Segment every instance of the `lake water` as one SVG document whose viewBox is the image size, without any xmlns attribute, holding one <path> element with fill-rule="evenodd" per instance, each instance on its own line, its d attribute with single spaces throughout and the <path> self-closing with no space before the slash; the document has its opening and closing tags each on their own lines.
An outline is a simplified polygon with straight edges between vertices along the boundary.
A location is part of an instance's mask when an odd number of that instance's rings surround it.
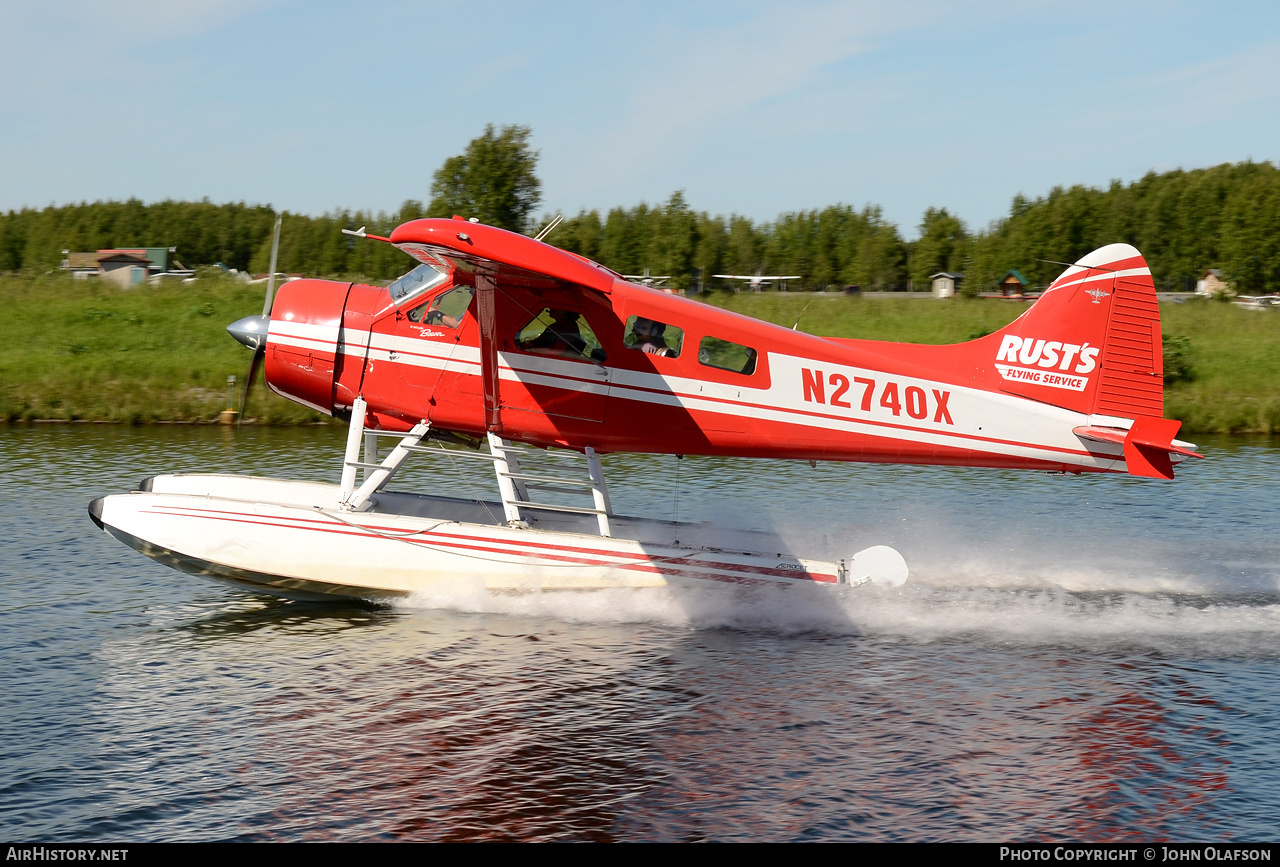
<svg viewBox="0 0 1280 867">
<path fill-rule="evenodd" d="M 628 456 L 605 458 L 618 512 L 778 529 L 823 555 L 850 526 L 871 527 L 906 555 L 914 576 L 904 588 L 666 591 L 495 596 L 463 591 L 390 607 L 297 604 L 260 598 L 161 567 L 96 530 L 85 511 L 90 498 L 133 488 L 141 477 L 163 471 L 237 471 L 336 481 L 344 430 L 70 426 L 1 427 L 0 642 L 0 829 L 12 842 L 298 840 L 866 840 L 1273 841 L 1280 802 L 1280 454 L 1275 440 L 1197 438 L 1210 458 L 1182 468 L 1173 483 L 1117 477 L 1055 477 L 1014 472 Z M 418 467 L 392 487 L 492 497 L 490 480 Z"/>
</svg>

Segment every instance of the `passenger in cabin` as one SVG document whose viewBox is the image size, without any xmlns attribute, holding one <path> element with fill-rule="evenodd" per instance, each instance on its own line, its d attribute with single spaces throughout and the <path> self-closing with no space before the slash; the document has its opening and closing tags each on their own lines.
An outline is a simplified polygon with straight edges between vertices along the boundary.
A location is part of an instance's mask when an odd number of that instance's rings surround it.
<svg viewBox="0 0 1280 867">
<path fill-rule="evenodd" d="M 641 317 L 636 317 L 632 325 L 632 333 L 624 339 L 632 349 L 638 349 L 646 353 L 666 357 L 675 357 L 678 353 L 668 346 L 665 339 L 666 324 Z"/>
<path fill-rule="evenodd" d="M 586 354 L 586 341 L 580 330 L 579 321 L 580 314 L 575 311 L 553 308 L 548 311 L 553 321 L 536 338 L 519 343 L 520 349 L 527 351 L 540 351 L 544 354 L 558 355 L 570 358 L 583 358 Z"/>
</svg>

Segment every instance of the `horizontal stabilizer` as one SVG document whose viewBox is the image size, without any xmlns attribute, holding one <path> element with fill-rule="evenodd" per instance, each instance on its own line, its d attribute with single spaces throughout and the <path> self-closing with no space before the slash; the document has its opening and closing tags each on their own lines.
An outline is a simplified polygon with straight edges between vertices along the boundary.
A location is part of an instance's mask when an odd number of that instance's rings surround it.
<svg viewBox="0 0 1280 867">
<path fill-rule="evenodd" d="M 1173 479 L 1172 455 L 1203 458 L 1197 451 L 1175 444 L 1173 439 L 1181 425 L 1180 421 L 1160 418 L 1140 417 L 1134 421 L 1129 430 L 1099 426 L 1082 426 L 1074 428 L 1073 432 L 1082 439 L 1118 444 L 1124 446 L 1124 456 L 1129 473 L 1134 476 Z"/>
</svg>

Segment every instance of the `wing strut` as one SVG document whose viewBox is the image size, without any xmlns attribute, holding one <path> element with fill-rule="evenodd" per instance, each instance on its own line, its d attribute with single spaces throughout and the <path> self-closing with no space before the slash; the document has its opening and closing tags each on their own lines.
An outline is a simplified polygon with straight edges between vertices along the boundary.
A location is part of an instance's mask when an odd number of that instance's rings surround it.
<svg viewBox="0 0 1280 867">
<path fill-rule="evenodd" d="M 430 423 L 424 419 L 406 435 L 369 431 L 365 426 L 367 405 L 362 396 L 354 400 L 340 487 L 339 508 L 348 511 L 363 511 L 371 506 L 370 498 L 385 485 L 404 463 L 412 451 L 421 449 L 421 442 L 430 429 Z M 375 439 L 369 438 L 369 434 L 402 436 L 401 441 L 381 463 L 376 462 L 378 450 Z M 354 489 L 358 469 L 365 469 L 365 479 L 359 490 Z M 366 461 L 357 461 L 362 438 L 365 446 Z"/>
<path fill-rule="evenodd" d="M 502 431 L 500 396 L 500 372 L 497 354 L 496 280 L 494 275 L 485 268 L 476 273 L 477 308 L 480 337 L 479 341 L 484 409 L 484 423 L 487 431 L 497 433 Z"/>
</svg>

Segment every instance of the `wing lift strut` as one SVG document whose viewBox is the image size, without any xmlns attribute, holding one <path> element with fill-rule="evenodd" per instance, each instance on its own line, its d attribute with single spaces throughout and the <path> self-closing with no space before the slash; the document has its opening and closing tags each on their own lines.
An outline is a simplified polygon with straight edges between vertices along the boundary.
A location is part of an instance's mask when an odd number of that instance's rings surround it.
<svg viewBox="0 0 1280 867">
<path fill-rule="evenodd" d="M 568 451 L 554 452 L 511 442 L 492 432 L 488 434 L 489 453 L 465 451 L 422 442 L 430 430 L 430 422 L 424 420 L 406 434 L 368 430 L 365 426 L 367 405 L 361 397 L 353 402 L 340 488 L 339 508 L 348 511 L 367 511 L 375 505 L 374 495 L 386 485 L 412 454 L 431 454 L 491 461 L 494 467 L 507 526 L 529 528 L 524 512 L 555 512 L 596 516 L 600 536 L 611 537 L 610 518 L 613 513 L 599 456 L 592 447 L 585 447 L 583 455 Z M 535 500 L 530 493 L 540 495 L 544 492 L 567 494 L 591 494 L 591 506 L 565 505 Z M 381 461 L 378 437 L 400 437 L 399 442 Z M 356 488 L 357 476 L 362 469 L 365 473 L 360 485 Z M 581 473 L 581 460 L 585 456 L 586 476 Z M 360 453 L 363 442 L 363 461 Z"/>
</svg>

